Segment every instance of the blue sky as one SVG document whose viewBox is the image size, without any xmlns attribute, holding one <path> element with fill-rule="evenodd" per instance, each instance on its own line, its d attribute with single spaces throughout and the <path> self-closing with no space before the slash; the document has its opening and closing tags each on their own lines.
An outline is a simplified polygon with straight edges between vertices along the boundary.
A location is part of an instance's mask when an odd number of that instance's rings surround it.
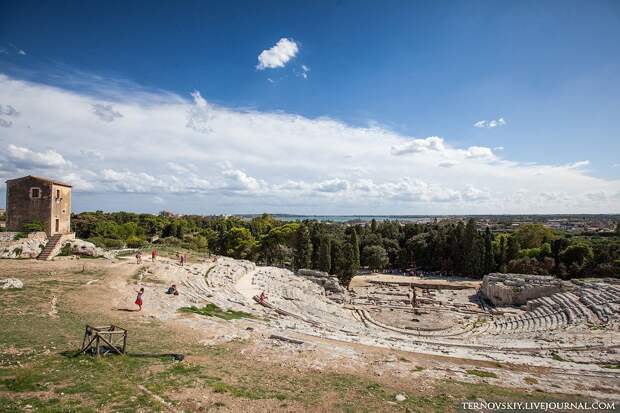
<svg viewBox="0 0 620 413">
<path fill-rule="evenodd" d="M 584 176 L 597 179 L 612 198 L 620 175 L 620 126 L 620 3 L 613 1 L 513 1 L 461 1 L 415 2 L 411 1 L 257 2 L 36 2 L 0 2 L 0 74 L 30 86 L 51 87 L 64 94 L 103 100 L 89 105 L 120 105 L 136 101 L 138 91 L 177 96 L 191 106 L 200 103 L 189 95 L 198 90 L 211 108 L 238 113 L 282 114 L 294 119 L 297 114 L 307 121 L 328 118 L 350 129 L 387 131 L 407 141 L 439 136 L 452 148 L 464 151 L 471 147 L 490 148 L 496 161 L 551 167 L 567 166 Z M 348 181 L 349 197 L 357 179 L 368 179 L 345 172 L 310 171 L 298 177 L 275 164 L 271 172 L 266 168 L 275 152 L 239 162 L 222 154 L 217 160 L 233 166 L 197 177 L 214 182 L 213 174 L 235 169 L 271 187 L 287 181 Z M 477 176 L 469 182 L 454 182 L 454 176 L 441 176 L 445 167 L 421 181 L 428 187 L 436 186 L 460 192 L 461 205 L 439 206 L 443 212 L 506 212 L 507 205 L 466 205 L 463 195 L 467 184 L 491 196 L 500 189 L 484 188 L 484 179 Z M 323 202 L 295 205 L 270 193 L 267 200 L 243 207 L 233 199 L 214 213 L 236 206 L 241 213 L 253 208 L 277 209 L 281 212 L 294 212 L 295 207 L 314 212 L 372 212 L 353 207 L 353 198 L 328 205 Z M 28 136 L 12 127 L 0 130 L 13 134 L 0 142 L 39 153 L 53 150 L 76 166 L 80 159 L 50 144 L 45 135 Z M 296 53 L 280 67 L 257 70 L 259 53 L 274 47 L 281 38 L 295 43 Z M 433 211 L 437 207 L 425 196 L 372 207 L 379 213 Z M 398 175 L 383 177 L 383 185 L 404 177 L 416 182 L 424 166 L 412 158 Z M 99 166 L 113 171 L 130 169 L 131 159 L 103 156 L 114 161 Z M 175 196 L 174 208 L 201 203 L 195 196 Z M 554 184 L 540 192 L 562 192 L 573 198 L 568 182 L 566 191 Z M 496 127 L 474 127 L 475 122 L 500 120 Z M 142 172 L 156 178 L 161 171 L 147 168 L 146 161 Z M 123 201 L 111 204 L 111 208 L 143 204 Z M 260 146 L 263 134 L 246 138 Z M 620 200 L 612 199 L 605 207 L 616 208 Z M 192 162 L 180 154 L 174 163 Z M 8 95 L 0 104 L 13 106 Z M 19 108 L 22 123 L 28 114 Z M 42 128 L 44 119 L 31 119 Z M 125 191 L 124 195 L 135 197 L 137 192 Z M 95 189 L 85 194 L 96 199 Z M 140 102 L 145 108 L 153 102 Z"/>
</svg>

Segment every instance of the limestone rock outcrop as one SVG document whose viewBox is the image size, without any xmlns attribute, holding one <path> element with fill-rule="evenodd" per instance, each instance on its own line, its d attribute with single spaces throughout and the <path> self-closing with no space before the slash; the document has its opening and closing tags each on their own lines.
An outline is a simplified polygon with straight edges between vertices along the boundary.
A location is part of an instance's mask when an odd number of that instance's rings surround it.
<svg viewBox="0 0 620 413">
<path fill-rule="evenodd" d="M 338 278 L 325 272 L 308 269 L 298 269 L 297 274 L 323 287 L 326 292 L 326 296 L 334 301 L 341 303 L 345 301 L 347 291 L 339 282 Z"/>
<path fill-rule="evenodd" d="M 95 244 L 77 238 L 75 239 L 70 239 L 66 240 L 63 244 L 63 248 L 69 248 L 72 253 L 78 255 L 83 255 L 95 257 L 99 257 L 104 256 L 104 250 L 96 246 Z"/>
<path fill-rule="evenodd" d="M 20 280 L 16 278 L 3 278 L 1 279 L 0 280 L 0 288 L 3 289 L 19 289 L 23 288 L 23 282 Z"/>
<path fill-rule="evenodd" d="M 48 239 L 44 232 L 34 232 L 29 234 L 26 238 L 22 238 L 17 240 L 6 241 L 0 252 L 0 258 L 37 258 L 47 243 Z"/>
<path fill-rule="evenodd" d="M 526 304 L 528 300 L 539 298 L 561 292 L 563 289 L 563 281 L 551 276 L 515 274 L 492 273 L 484 276 L 482 285 L 480 290 L 483 296 L 496 306 L 518 306 Z"/>
</svg>

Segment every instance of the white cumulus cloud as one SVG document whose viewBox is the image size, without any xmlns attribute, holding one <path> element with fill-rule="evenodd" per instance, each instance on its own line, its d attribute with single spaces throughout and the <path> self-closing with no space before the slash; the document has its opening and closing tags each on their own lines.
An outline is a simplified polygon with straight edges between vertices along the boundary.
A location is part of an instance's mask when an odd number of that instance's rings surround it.
<svg viewBox="0 0 620 413">
<path fill-rule="evenodd" d="M 443 152 L 445 149 L 444 140 L 440 137 L 435 136 L 422 139 L 416 139 L 391 148 L 392 154 L 397 155 L 403 155 L 412 153 L 416 153 L 430 151 L 434 151 Z"/>
<path fill-rule="evenodd" d="M 501 126 L 506 125 L 506 120 L 502 117 L 501 117 L 496 120 L 481 120 L 474 123 L 473 126 L 477 128 L 483 128 L 492 129 Z"/>
<path fill-rule="evenodd" d="M 299 51 L 299 46 L 293 39 L 281 38 L 274 46 L 269 49 L 263 50 L 258 56 L 258 65 L 255 67 L 259 70 L 278 68 L 284 67 L 288 62 L 296 56 Z"/>
<path fill-rule="evenodd" d="M 25 147 L 9 144 L 7 150 L 8 160 L 12 162 L 16 167 L 24 169 L 35 168 L 39 167 L 46 168 L 50 168 L 68 166 L 69 162 L 65 160 L 63 156 L 57 152 L 50 149 L 45 151 L 37 152 Z"/>
<path fill-rule="evenodd" d="M 141 212 L 155 212 L 165 209 L 188 213 L 291 212 L 299 213 L 388 214 L 555 213 L 604 213 L 620 210 L 620 180 L 593 176 L 583 161 L 560 164 L 515 162 L 482 145 L 461 147 L 448 137 L 415 138 L 386 129 L 377 124 L 359 127 L 326 117 L 312 118 L 286 113 L 224 107 L 212 104 L 199 93 L 184 97 L 165 92 L 145 92 L 114 83 L 107 88 L 115 98 L 15 79 L 0 74 L 0 102 L 8 102 L 20 111 L 20 121 L 2 130 L 0 144 L 0 181 L 29 174 L 47 176 L 74 183 L 74 210 L 131 210 Z M 122 112 L 122 122 L 93 122 L 93 105 L 109 105 L 113 101 L 113 111 Z M 5 191 L 0 191 L 0 205 Z"/>
</svg>

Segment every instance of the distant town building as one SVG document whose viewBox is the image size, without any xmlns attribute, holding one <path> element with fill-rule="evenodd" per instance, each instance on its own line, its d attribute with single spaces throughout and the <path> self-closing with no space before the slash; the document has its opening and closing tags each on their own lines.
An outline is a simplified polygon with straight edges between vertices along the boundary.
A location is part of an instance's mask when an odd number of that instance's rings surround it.
<svg viewBox="0 0 620 413">
<path fill-rule="evenodd" d="M 46 233 L 50 236 L 56 234 L 70 234 L 71 196 L 71 185 L 51 179 L 33 176 L 29 175 L 21 178 L 6 180 L 6 231 L 22 231 L 25 224 L 41 223 Z"/>
</svg>

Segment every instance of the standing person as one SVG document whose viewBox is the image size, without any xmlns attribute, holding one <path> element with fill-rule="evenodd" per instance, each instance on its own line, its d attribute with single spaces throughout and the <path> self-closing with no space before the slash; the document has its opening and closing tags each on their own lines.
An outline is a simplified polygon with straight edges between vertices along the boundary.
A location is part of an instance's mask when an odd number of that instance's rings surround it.
<svg viewBox="0 0 620 413">
<path fill-rule="evenodd" d="M 139 309 L 138 311 L 141 311 L 142 309 L 143 302 L 142 298 L 144 293 L 144 288 L 140 288 L 140 290 L 135 292 L 137 292 L 137 297 L 135 301 L 135 304 L 138 305 Z"/>
<path fill-rule="evenodd" d="M 415 286 L 412 284 L 410 284 L 411 289 L 410 290 L 408 293 L 409 301 L 411 306 L 415 309 L 417 305 L 417 300 Z"/>
<path fill-rule="evenodd" d="M 180 265 L 183 266 L 184 264 L 184 255 L 182 254 L 180 254 Z"/>
<path fill-rule="evenodd" d="M 155 262 L 157 257 L 157 250 L 155 249 L 153 249 L 151 254 L 152 258 L 152 262 Z"/>
<path fill-rule="evenodd" d="M 135 258 L 136 256 L 136 264 L 138 264 L 138 265 L 142 263 L 142 255 L 140 251 L 136 254 Z"/>
</svg>

